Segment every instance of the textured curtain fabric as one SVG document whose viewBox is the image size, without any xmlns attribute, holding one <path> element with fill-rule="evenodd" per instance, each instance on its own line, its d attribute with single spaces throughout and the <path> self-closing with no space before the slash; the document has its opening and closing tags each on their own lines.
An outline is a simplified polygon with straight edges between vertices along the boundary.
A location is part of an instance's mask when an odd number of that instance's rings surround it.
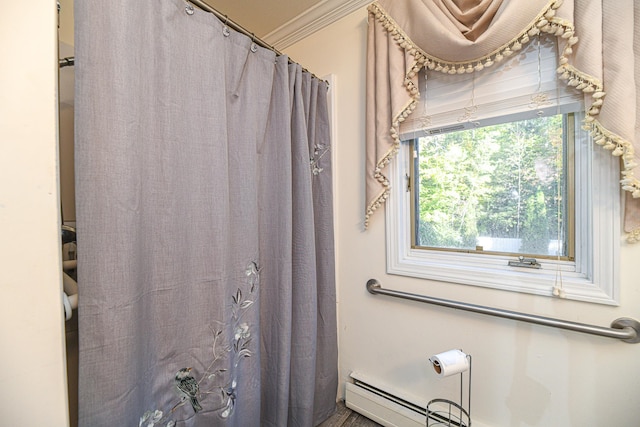
<svg viewBox="0 0 640 427">
<path fill-rule="evenodd" d="M 640 241 L 640 181 L 636 176 L 640 159 L 640 125 L 638 107 L 640 99 L 640 61 L 639 52 L 640 3 L 631 1 L 554 0 L 506 1 L 498 0 L 380 0 L 369 6 L 368 60 L 367 67 L 367 131 L 366 198 L 365 227 L 373 214 L 388 199 L 390 184 L 385 171 L 399 148 L 402 123 L 414 112 L 419 98 L 418 73 L 422 70 L 454 74 L 479 73 L 521 49 L 540 33 L 557 36 L 559 46 L 558 75 L 568 85 L 584 93 L 586 109 L 585 127 L 590 130 L 595 142 L 621 159 L 621 184 L 626 193 L 625 228 L 630 242 Z"/>
<path fill-rule="evenodd" d="M 76 160 L 78 245 L 82 247 L 80 258 L 80 426 L 313 426 L 334 412 L 337 388 L 337 358 L 330 148 L 326 85 L 286 59 L 253 44 L 250 38 L 225 28 L 214 16 L 176 0 L 126 2 L 90 0 L 76 3 Z"/>
</svg>

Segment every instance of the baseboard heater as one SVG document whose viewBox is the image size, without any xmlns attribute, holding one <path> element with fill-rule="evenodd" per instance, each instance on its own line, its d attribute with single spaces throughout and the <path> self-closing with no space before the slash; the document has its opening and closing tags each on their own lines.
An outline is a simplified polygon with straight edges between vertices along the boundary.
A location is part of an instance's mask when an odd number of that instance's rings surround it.
<svg viewBox="0 0 640 427">
<path fill-rule="evenodd" d="M 370 378 L 363 374 L 355 372 L 349 374 L 353 382 L 346 383 L 345 406 L 386 427 L 426 427 L 426 401 L 424 406 L 416 402 L 417 399 L 405 397 L 401 393 Z M 446 413 L 447 409 L 442 406 L 442 410 L 430 415 L 429 425 L 436 425 L 458 427 L 458 423 L 448 418 L 442 417 L 441 413 Z M 480 424 L 474 427 L 488 427 Z"/>
<path fill-rule="evenodd" d="M 345 406 L 384 426 L 391 427 L 424 427 L 426 423 L 426 403 L 422 406 L 403 397 L 399 396 L 399 393 L 368 378 L 364 375 L 355 372 L 350 375 L 353 382 L 346 383 Z"/>
</svg>

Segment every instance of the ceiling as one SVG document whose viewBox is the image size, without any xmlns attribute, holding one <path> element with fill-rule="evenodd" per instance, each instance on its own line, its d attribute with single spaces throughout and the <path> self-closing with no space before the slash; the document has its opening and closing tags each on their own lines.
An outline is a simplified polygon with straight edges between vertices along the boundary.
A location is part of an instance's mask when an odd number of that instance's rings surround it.
<svg viewBox="0 0 640 427">
<path fill-rule="evenodd" d="M 321 3 L 325 3 L 325 0 L 262 0 L 258 1 L 236 0 L 202 0 L 206 3 L 214 8 L 222 14 L 227 15 L 229 18 L 257 36 L 263 38 L 274 30 L 297 17 Z"/>
</svg>

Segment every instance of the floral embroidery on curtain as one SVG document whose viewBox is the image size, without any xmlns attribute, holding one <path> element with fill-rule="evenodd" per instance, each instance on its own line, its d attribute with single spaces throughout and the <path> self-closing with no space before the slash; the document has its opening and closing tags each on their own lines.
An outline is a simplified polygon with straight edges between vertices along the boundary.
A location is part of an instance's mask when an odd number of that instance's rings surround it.
<svg viewBox="0 0 640 427">
<path fill-rule="evenodd" d="M 492 7 L 485 1 L 474 10 L 471 4 L 462 0 L 418 0 L 399 3 L 382 0 L 369 5 L 369 31 L 367 85 L 367 201 L 364 224 L 366 228 L 372 215 L 389 197 L 390 183 L 385 170 L 399 149 L 402 123 L 414 112 L 421 96 L 418 85 L 418 73 L 423 70 L 453 74 L 475 73 L 502 61 L 521 49 L 538 35 L 545 34 L 558 37 L 559 54 L 557 74 L 567 85 L 583 92 L 586 106 L 584 128 L 590 132 L 595 143 L 621 159 L 622 188 L 632 196 L 627 201 L 626 231 L 630 233 L 626 239 L 630 242 L 640 242 L 640 181 L 633 173 L 639 164 L 630 134 L 624 137 L 602 123 L 599 117 L 607 95 L 602 79 L 578 69 L 574 53 L 579 40 L 574 22 L 564 16 L 572 16 L 574 9 L 582 6 L 579 0 L 564 2 L 567 10 L 561 10 L 563 0 L 546 1 L 536 14 L 512 36 L 495 47 L 482 32 L 492 25 L 506 22 L 506 12 L 498 8 L 511 6 L 495 0 Z M 430 37 L 450 37 L 459 57 L 454 60 L 442 58 L 446 54 L 433 54 L 420 45 Z M 420 43 L 413 41 L 399 22 L 414 22 L 416 14 L 426 11 L 434 15 L 422 21 L 421 34 L 413 33 L 413 37 L 422 37 Z M 440 12 L 449 19 L 439 23 L 446 31 L 429 24 L 429 19 Z M 478 21 L 485 22 L 472 38 L 467 37 L 469 26 Z M 481 51 L 475 40 L 492 47 L 488 52 Z M 517 7 L 535 8 L 532 2 Z M 456 39 L 456 29 L 465 39 Z"/>
<path fill-rule="evenodd" d="M 326 147 L 322 144 L 315 144 L 313 148 L 313 155 L 310 159 L 311 168 L 313 175 L 319 175 L 324 169 L 319 166 L 320 161 L 329 151 L 329 147 Z"/>
<path fill-rule="evenodd" d="M 253 343 L 250 324 L 243 319 L 248 310 L 256 303 L 254 298 L 259 285 L 261 269 L 256 261 L 251 261 L 247 266 L 244 272 L 244 282 L 231 297 L 232 325 L 226 325 L 222 322 L 214 321 L 214 326 L 210 326 L 213 334 L 211 361 L 199 380 L 195 379 L 192 373 L 192 368 L 182 368 L 175 375 L 175 381 L 170 382 L 171 375 L 167 375 L 167 387 L 175 387 L 180 400 L 170 406 L 170 410 L 163 411 L 159 409 L 146 411 L 140 418 L 139 427 L 152 427 L 156 426 L 173 427 L 180 421 L 173 418 L 179 408 L 184 406 L 196 413 L 203 409 L 201 402 L 209 395 L 217 395 L 221 399 L 213 408 L 223 420 L 233 415 L 236 401 L 237 373 L 242 359 L 251 357 L 254 353 L 251 349 Z M 224 363 L 230 357 L 233 362 L 233 367 L 231 371 L 225 367 Z M 225 337 L 224 330 L 229 329 L 233 332 L 233 337 Z"/>
</svg>

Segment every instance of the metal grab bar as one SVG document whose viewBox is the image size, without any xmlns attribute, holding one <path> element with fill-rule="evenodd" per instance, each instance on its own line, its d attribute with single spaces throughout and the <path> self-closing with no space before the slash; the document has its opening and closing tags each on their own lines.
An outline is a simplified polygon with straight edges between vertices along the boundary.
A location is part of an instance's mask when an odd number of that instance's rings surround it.
<svg viewBox="0 0 640 427">
<path fill-rule="evenodd" d="M 634 319 L 625 317 L 614 320 L 609 328 L 546 317 L 472 304 L 460 302 L 382 288 L 379 282 L 375 279 L 369 279 L 366 285 L 367 290 L 372 294 L 379 294 L 416 301 L 498 317 L 515 320 L 546 326 L 606 337 L 619 339 L 628 343 L 640 343 L 640 322 Z"/>
</svg>

